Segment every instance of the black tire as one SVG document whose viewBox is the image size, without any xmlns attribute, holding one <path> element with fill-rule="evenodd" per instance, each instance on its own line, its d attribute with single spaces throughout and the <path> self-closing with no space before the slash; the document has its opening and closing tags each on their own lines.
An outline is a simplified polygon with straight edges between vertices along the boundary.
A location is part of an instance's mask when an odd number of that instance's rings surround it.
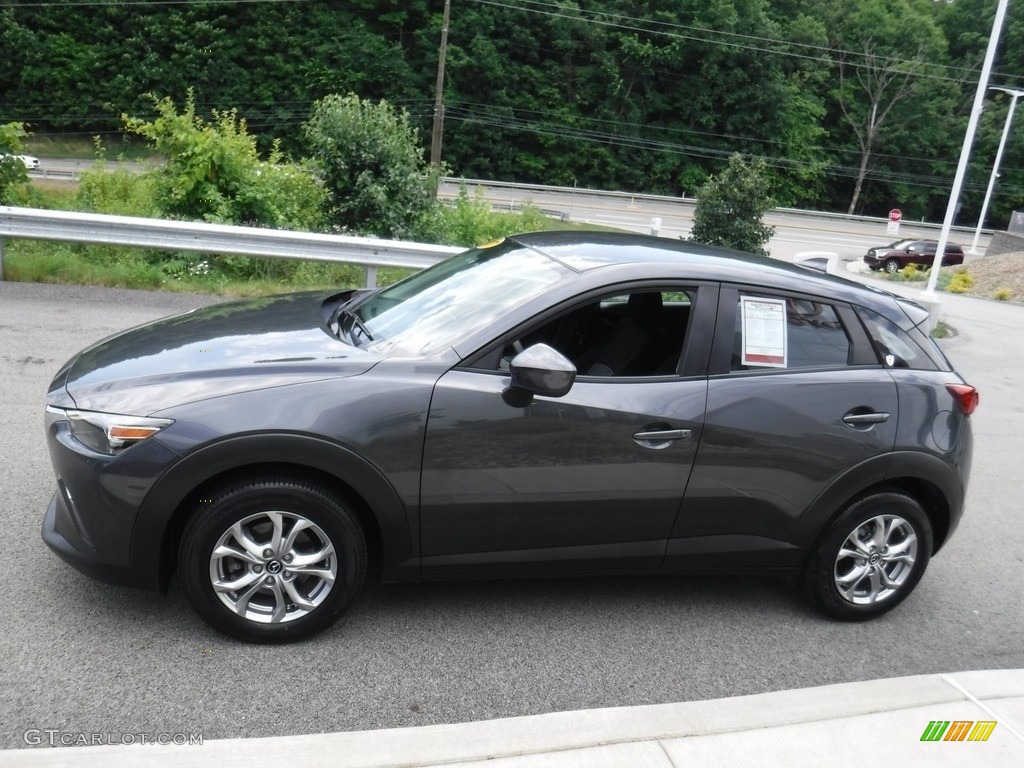
<svg viewBox="0 0 1024 768">
<path fill-rule="evenodd" d="M 911 593 L 925 572 L 932 551 L 933 535 L 931 523 L 918 502 L 906 495 L 895 492 L 880 492 L 856 501 L 839 514 L 822 534 L 811 553 L 803 573 L 803 585 L 815 606 L 833 618 L 848 621 L 858 621 L 876 617 L 894 608 Z"/>
<path fill-rule="evenodd" d="M 894 274 L 900 271 L 902 267 L 901 266 L 899 261 L 895 259 L 888 259 L 884 264 L 884 269 L 890 274 Z"/>
<path fill-rule="evenodd" d="M 182 537 L 178 561 L 188 599 L 201 618 L 218 631 L 239 640 L 262 643 L 282 643 L 304 639 L 330 626 L 340 617 L 365 579 L 367 560 L 365 537 L 358 522 L 342 498 L 314 484 L 300 480 L 277 478 L 234 483 L 216 492 L 210 499 L 200 502 Z M 278 536 L 278 552 L 273 550 L 274 536 Z M 214 581 L 220 582 L 222 589 L 216 591 Z"/>
</svg>

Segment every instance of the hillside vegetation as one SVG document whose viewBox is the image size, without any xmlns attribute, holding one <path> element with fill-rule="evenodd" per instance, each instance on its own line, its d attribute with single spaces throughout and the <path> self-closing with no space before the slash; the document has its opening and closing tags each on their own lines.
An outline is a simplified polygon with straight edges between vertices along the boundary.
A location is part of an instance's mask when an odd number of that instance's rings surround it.
<svg viewBox="0 0 1024 768">
<path fill-rule="evenodd" d="M 877 215 L 899 206 L 908 220 L 942 218 L 996 4 L 993 0 L 457 0 L 452 5 L 445 85 L 444 159 L 453 175 L 669 194 L 692 194 L 735 153 L 765 160 L 772 197 L 780 204 Z M 139 1 L 113 4 L 19 3 L 0 6 L 0 123 L 23 122 L 39 136 L 117 134 L 126 116 L 152 121 L 163 98 L 182 106 L 191 88 L 200 114 L 237 112 L 266 154 L 276 138 L 285 157 L 298 161 L 308 153 L 300 134 L 318 101 L 351 94 L 407 112 L 429 147 L 443 0 L 360 0 L 356 2 L 158 3 Z M 960 217 L 975 221 L 1008 106 L 1006 95 L 992 93 L 981 123 Z M 1018 119 L 988 223 L 998 227 L 1024 199 L 1024 123 Z M 992 83 L 1024 88 L 1024 15 L 1010 13 Z"/>
</svg>

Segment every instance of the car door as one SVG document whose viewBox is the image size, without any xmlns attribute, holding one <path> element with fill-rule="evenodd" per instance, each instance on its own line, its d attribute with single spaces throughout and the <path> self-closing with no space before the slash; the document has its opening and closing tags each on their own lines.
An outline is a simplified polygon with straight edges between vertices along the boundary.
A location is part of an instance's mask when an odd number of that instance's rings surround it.
<svg viewBox="0 0 1024 768">
<path fill-rule="evenodd" d="M 802 553 L 790 540 L 803 513 L 831 483 L 848 471 L 892 450 L 897 430 L 898 404 L 895 381 L 881 364 L 851 306 L 814 297 L 729 287 L 722 290 L 715 346 L 710 366 L 707 409 L 703 437 L 685 497 L 671 535 L 668 564 L 674 567 L 726 566 L 737 567 L 798 567 Z"/>
<path fill-rule="evenodd" d="M 675 286 L 659 289 L 647 287 L 579 299 L 571 307 L 498 340 L 490 350 L 445 374 L 435 386 L 426 432 L 421 490 L 421 548 L 423 576 L 450 576 L 469 571 L 489 573 L 545 573 L 654 567 L 663 560 L 667 538 L 684 492 L 702 430 L 707 389 L 705 370 L 715 316 L 716 295 L 713 287 Z M 537 397 L 525 408 L 507 404 L 501 395 L 510 382 L 503 363 L 518 349 L 541 341 L 555 347 L 575 363 L 580 372 L 569 393 L 560 398 Z M 648 321 L 632 314 L 634 305 L 652 305 L 658 317 L 646 333 L 633 327 Z"/>
</svg>

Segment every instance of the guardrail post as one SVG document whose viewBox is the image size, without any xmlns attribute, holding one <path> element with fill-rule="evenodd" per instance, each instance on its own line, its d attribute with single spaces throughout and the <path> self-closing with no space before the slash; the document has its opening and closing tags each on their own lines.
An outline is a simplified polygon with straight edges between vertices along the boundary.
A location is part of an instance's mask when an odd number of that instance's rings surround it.
<svg viewBox="0 0 1024 768">
<path fill-rule="evenodd" d="M 366 288 L 375 288 L 377 285 L 377 267 L 371 265 L 366 267 Z"/>
<path fill-rule="evenodd" d="M 5 279 L 4 272 L 4 265 L 3 256 L 4 246 L 4 242 L 3 238 L 0 238 L 0 281 L 3 281 Z"/>
</svg>

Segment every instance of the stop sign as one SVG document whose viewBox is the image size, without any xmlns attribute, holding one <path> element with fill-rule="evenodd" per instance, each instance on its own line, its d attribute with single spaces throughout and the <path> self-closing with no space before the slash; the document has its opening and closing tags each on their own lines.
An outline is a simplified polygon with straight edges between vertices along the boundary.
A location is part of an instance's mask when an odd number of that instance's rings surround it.
<svg viewBox="0 0 1024 768">
<path fill-rule="evenodd" d="M 897 223 L 901 221 L 902 217 L 902 212 L 898 209 L 892 209 L 888 215 L 888 219 L 890 222 Z"/>
</svg>

